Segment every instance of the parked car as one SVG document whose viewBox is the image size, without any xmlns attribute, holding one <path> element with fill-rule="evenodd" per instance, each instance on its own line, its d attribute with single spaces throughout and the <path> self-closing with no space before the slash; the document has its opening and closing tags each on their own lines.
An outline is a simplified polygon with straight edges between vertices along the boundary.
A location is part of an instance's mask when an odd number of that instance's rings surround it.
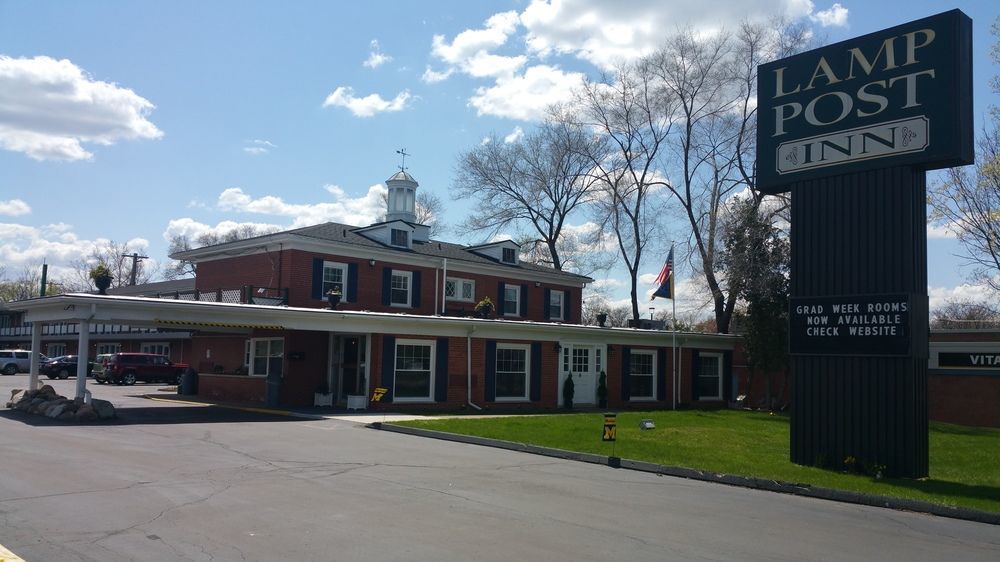
<svg viewBox="0 0 1000 562">
<path fill-rule="evenodd" d="M 115 353 L 108 360 L 102 376 L 110 383 L 131 385 L 138 381 L 155 382 L 164 382 L 180 384 L 182 375 L 189 365 L 185 363 L 175 363 L 170 361 L 167 356 L 147 353 L 123 353 Z"/>
<path fill-rule="evenodd" d="M 67 355 L 54 358 L 42 364 L 39 370 L 41 374 L 45 375 L 50 379 L 66 379 L 71 375 L 76 375 L 77 371 L 78 359 L 78 355 Z M 87 371 L 89 377 L 94 365 L 93 362 L 88 362 Z"/>
<path fill-rule="evenodd" d="M 94 363 L 94 367 L 92 371 L 93 377 L 96 382 L 100 384 L 111 382 L 108 376 L 108 365 L 111 359 L 114 355 L 112 352 L 107 354 L 98 354 L 95 359 Z"/>
<path fill-rule="evenodd" d="M 28 372 L 30 369 L 30 350 L 0 350 L 0 373 L 7 375 L 13 375 L 19 372 Z M 45 355 L 39 354 L 41 364 L 49 360 Z"/>
</svg>

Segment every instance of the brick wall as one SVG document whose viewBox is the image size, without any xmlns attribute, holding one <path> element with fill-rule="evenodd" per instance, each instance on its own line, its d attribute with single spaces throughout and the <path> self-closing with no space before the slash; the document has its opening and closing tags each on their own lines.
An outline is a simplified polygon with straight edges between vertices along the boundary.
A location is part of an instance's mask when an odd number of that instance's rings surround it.
<svg viewBox="0 0 1000 562">
<path fill-rule="evenodd" d="M 200 374 L 198 384 L 198 397 L 213 400 L 232 402 L 264 403 L 266 394 L 266 381 L 264 377 L 254 377 L 235 375 Z"/>
<path fill-rule="evenodd" d="M 931 374 L 928 378 L 928 398 L 929 416 L 932 420 L 963 425 L 1000 427 L 1000 376 L 992 375 L 941 375 Z"/>
</svg>

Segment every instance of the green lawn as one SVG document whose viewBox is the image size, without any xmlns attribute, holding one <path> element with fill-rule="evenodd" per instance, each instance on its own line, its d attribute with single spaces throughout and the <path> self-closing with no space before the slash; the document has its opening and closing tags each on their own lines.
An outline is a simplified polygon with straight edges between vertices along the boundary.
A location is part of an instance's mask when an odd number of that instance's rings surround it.
<svg viewBox="0 0 1000 562">
<path fill-rule="evenodd" d="M 1000 430 L 930 423 L 930 477 L 922 480 L 895 479 L 876 480 L 871 477 L 796 465 L 789 462 L 789 421 L 787 417 L 752 412 L 724 410 L 720 411 L 682 411 L 632 412 L 619 414 L 614 455 L 623 458 L 735 475 L 750 476 L 830 488 L 929 501 L 944 504 L 1000 512 Z M 402 425 L 612 456 L 612 444 L 601 441 L 603 418 L 600 413 L 498 418 L 470 418 L 401 422 Z M 639 419 L 653 418 L 657 429 L 644 431 L 638 429 Z"/>
</svg>

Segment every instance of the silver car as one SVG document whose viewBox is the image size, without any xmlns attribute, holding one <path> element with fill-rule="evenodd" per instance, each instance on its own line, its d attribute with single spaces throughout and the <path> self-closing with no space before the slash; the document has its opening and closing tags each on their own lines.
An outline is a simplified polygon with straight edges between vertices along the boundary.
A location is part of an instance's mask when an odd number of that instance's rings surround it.
<svg viewBox="0 0 1000 562">
<path fill-rule="evenodd" d="M 0 373 L 7 375 L 13 375 L 19 372 L 28 372 L 30 369 L 30 350 L 0 350 Z M 45 355 L 39 353 L 39 365 L 48 359 Z"/>
</svg>

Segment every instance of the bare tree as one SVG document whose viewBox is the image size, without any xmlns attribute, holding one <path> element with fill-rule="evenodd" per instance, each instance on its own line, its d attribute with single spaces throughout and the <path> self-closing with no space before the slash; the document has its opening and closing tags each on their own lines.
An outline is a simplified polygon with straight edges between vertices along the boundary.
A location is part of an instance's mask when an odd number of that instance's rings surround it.
<svg viewBox="0 0 1000 562">
<path fill-rule="evenodd" d="M 536 261 L 560 270 L 565 269 L 563 235 L 569 217 L 590 197 L 593 179 L 588 173 L 590 169 L 590 154 L 595 151 L 593 138 L 584 129 L 568 121 L 549 119 L 536 130 L 513 142 L 507 143 L 494 134 L 487 142 L 462 154 L 459 158 L 452 195 L 455 199 L 470 198 L 476 202 L 471 216 L 461 225 L 460 231 L 495 235 L 508 228 L 518 231 L 526 229 L 527 233 L 517 237 L 522 244 L 527 244 Z"/>
<path fill-rule="evenodd" d="M 0 267 L 0 303 L 17 301 L 26 299 L 39 297 L 41 286 L 41 266 L 33 267 L 27 266 L 17 275 L 8 279 L 5 267 Z M 51 281 L 47 281 L 46 295 L 58 294 L 59 290 L 58 285 Z"/>
<path fill-rule="evenodd" d="M 667 185 L 658 165 L 674 123 L 675 99 L 653 85 L 653 77 L 646 63 L 620 65 L 614 74 L 598 82 L 585 81 L 577 99 L 578 117 L 584 126 L 596 131 L 602 143 L 589 152 L 591 173 L 598 181 L 594 188 L 593 207 L 602 231 L 612 236 L 630 278 L 632 318 L 638 320 L 640 316 L 638 302 L 638 277 L 647 245 L 655 243 L 661 224 L 658 214 L 660 207 L 656 197 L 657 187 Z"/>
<path fill-rule="evenodd" d="M 62 280 L 63 287 L 69 290 L 84 291 L 89 291 L 93 289 L 90 278 L 90 272 L 93 267 L 103 263 L 108 269 L 112 276 L 111 288 L 128 285 L 132 274 L 133 260 L 128 256 L 134 253 L 141 253 L 127 242 L 119 243 L 113 240 L 102 241 L 85 256 L 70 262 L 72 273 Z M 136 260 L 135 267 L 136 284 L 147 283 L 157 275 L 157 268 L 148 266 L 146 262 L 141 260 Z"/>
<path fill-rule="evenodd" d="M 932 312 L 931 327 L 937 329 L 969 329 L 1000 328 L 1000 310 L 986 302 L 974 302 L 962 300 L 949 301 L 942 307 Z"/>
<path fill-rule="evenodd" d="M 244 223 L 230 230 L 221 233 L 211 232 L 204 233 L 192 239 L 186 235 L 177 235 L 172 237 L 169 243 L 168 254 L 172 256 L 177 253 L 197 248 L 210 246 L 242 240 L 275 233 L 280 230 L 276 227 L 267 227 L 248 223 Z M 165 268 L 164 276 L 167 280 L 194 276 L 196 272 L 195 264 L 187 260 L 175 260 Z"/>
</svg>

